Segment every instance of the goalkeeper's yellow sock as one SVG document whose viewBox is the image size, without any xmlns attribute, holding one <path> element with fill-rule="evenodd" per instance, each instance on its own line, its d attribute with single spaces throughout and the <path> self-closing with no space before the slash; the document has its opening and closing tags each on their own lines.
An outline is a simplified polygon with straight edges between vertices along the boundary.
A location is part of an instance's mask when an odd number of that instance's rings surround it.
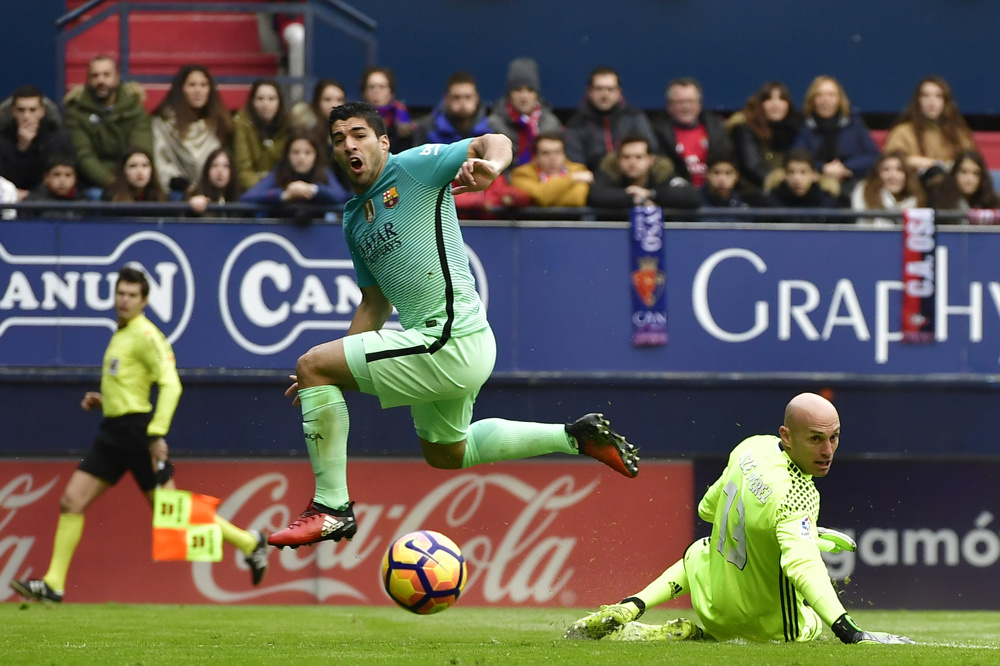
<svg viewBox="0 0 1000 666">
<path fill-rule="evenodd" d="M 215 520 L 216 524 L 220 527 L 222 535 L 224 541 L 231 544 L 240 549 L 243 553 L 248 555 L 256 549 L 258 541 L 256 537 L 246 530 L 237 527 L 220 516 L 216 515 Z"/>
<path fill-rule="evenodd" d="M 478 464 L 531 457 L 556 452 L 577 454 L 578 450 L 562 424 L 552 424 L 512 421 L 496 418 L 491 418 L 478 421 L 472 424 L 466 438 L 466 448 L 461 467 L 465 468 Z"/>
<path fill-rule="evenodd" d="M 84 524 L 84 514 L 60 513 L 53 545 L 53 550 L 49 568 L 43 579 L 50 589 L 60 594 L 64 593 L 67 574 L 73 555 L 81 537 Z"/>
<path fill-rule="evenodd" d="M 672 565 L 657 578 L 638 593 L 632 596 L 638 597 L 645 603 L 646 608 L 650 608 L 688 592 L 689 588 L 688 578 L 684 566 L 684 560 L 680 559 Z"/>
</svg>

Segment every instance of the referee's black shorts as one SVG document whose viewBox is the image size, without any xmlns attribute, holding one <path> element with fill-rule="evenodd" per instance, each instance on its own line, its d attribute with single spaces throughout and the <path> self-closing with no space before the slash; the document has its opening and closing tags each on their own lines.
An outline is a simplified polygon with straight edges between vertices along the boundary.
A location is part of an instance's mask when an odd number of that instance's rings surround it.
<svg viewBox="0 0 1000 666">
<path fill-rule="evenodd" d="M 152 417 L 152 413 L 135 413 L 111 418 L 106 418 L 101 422 L 99 431 L 90 450 L 81 462 L 78 468 L 112 485 L 116 484 L 127 471 L 131 471 L 139 487 L 145 492 L 155 489 L 157 482 L 150 455 L 150 439 L 146 431 Z"/>
</svg>

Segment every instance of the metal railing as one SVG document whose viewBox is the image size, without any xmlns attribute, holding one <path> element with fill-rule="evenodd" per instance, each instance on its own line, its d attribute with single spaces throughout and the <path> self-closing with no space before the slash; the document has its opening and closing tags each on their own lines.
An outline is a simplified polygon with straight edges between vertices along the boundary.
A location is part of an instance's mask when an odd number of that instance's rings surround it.
<svg viewBox="0 0 1000 666">
<path fill-rule="evenodd" d="M 292 221 L 314 219 L 318 221 L 339 222 L 343 205 L 318 205 L 305 202 L 265 204 L 237 202 L 208 205 L 203 216 L 193 213 L 188 203 L 183 201 L 125 203 L 82 200 L 78 201 L 26 201 L 18 203 L 0 203 L 0 210 L 11 209 L 19 212 L 18 218 L 54 217 L 105 218 L 161 218 L 166 220 L 189 221 L 211 218 L 226 218 L 218 221 L 247 222 L 257 218 Z M 858 218 L 879 217 L 901 222 L 901 211 L 858 211 L 842 208 L 721 208 L 703 207 L 696 209 L 663 209 L 664 220 L 671 224 L 693 224 L 716 223 L 734 227 L 744 225 L 757 228 L 770 224 L 784 228 L 798 227 L 827 230 L 834 225 L 844 228 L 864 228 L 855 224 Z M 580 207 L 518 207 L 493 209 L 489 212 L 459 208 L 459 217 L 470 226 L 577 226 L 581 223 L 596 223 L 602 226 L 629 226 L 627 210 Z M 935 213 L 935 220 L 954 230 L 1000 231 L 1000 212 L 992 216 L 978 216 L 966 211 L 940 210 Z"/>
<path fill-rule="evenodd" d="M 377 61 L 377 40 L 372 34 L 378 25 L 375 20 L 340 0 L 316 0 L 300 3 L 254 2 L 245 1 L 227 2 L 138 2 L 103 0 L 92 0 L 56 19 L 56 26 L 60 31 L 56 38 L 56 90 L 61 100 L 66 90 L 66 61 L 67 47 L 70 40 L 115 15 L 119 16 L 119 68 L 121 79 L 145 83 L 170 83 L 174 73 L 159 75 L 147 74 L 135 75 L 130 72 L 130 35 L 129 16 L 134 13 L 262 13 L 302 15 L 305 33 L 305 71 L 303 77 L 281 76 L 271 77 L 283 85 L 301 85 L 308 90 L 316 83 L 314 50 L 317 21 L 360 42 L 365 49 L 367 66 L 375 65 Z M 218 83 L 233 84 L 249 84 L 259 76 L 255 75 L 222 75 L 214 77 Z M 76 20 L 92 11 L 97 12 L 73 25 Z M 100 7 L 110 1 L 110 6 Z"/>
</svg>

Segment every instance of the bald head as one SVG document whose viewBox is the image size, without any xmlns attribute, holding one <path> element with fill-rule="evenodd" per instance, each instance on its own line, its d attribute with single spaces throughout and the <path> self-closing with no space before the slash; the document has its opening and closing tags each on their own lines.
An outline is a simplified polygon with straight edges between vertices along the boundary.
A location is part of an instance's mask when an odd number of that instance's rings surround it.
<svg viewBox="0 0 1000 666">
<path fill-rule="evenodd" d="M 836 420 L 839 425 L 839 416 L 836 409 L 830 401 L 816 393 L 802 393 L 792 398 L 786 407 L 784 417 L 784 425 L 790 427 L 793 422 L 817 418 L 824 420 Z"/>
<path fill-rule="evenodd" d="M 840 429 L 840 419 L 837 410 L 829 400 L 813 393 L 803 393 L 794 397 L 786 406 L 783 425 L 778 429 L 783 448 L 792 460 L 806 474 L 814 476 L 824 476 L 828 473 L 835 453 L 839 445 Z"/>
</svg>

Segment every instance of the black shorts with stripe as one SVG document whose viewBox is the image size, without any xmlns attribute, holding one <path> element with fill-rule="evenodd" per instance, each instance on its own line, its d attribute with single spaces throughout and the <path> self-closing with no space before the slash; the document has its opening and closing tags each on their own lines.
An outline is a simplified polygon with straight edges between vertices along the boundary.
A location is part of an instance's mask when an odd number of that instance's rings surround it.
<svg viewBox="0 0 1000 666">
<path fill-rule="evenodd" d="M 149 447 L 150 439 L 146 432 L 152 417 L 152 413 L 135 413 L 111 418 L 106 418 L 101 422 L 99 431 L 90 450 L 81 462 L 78 468 L 112 485 L 116 484 L 127 471 L 131 471 L 139 487 L 145 492 L 155 489 L 157 481 L 152 465 Z"/>
</svg>

